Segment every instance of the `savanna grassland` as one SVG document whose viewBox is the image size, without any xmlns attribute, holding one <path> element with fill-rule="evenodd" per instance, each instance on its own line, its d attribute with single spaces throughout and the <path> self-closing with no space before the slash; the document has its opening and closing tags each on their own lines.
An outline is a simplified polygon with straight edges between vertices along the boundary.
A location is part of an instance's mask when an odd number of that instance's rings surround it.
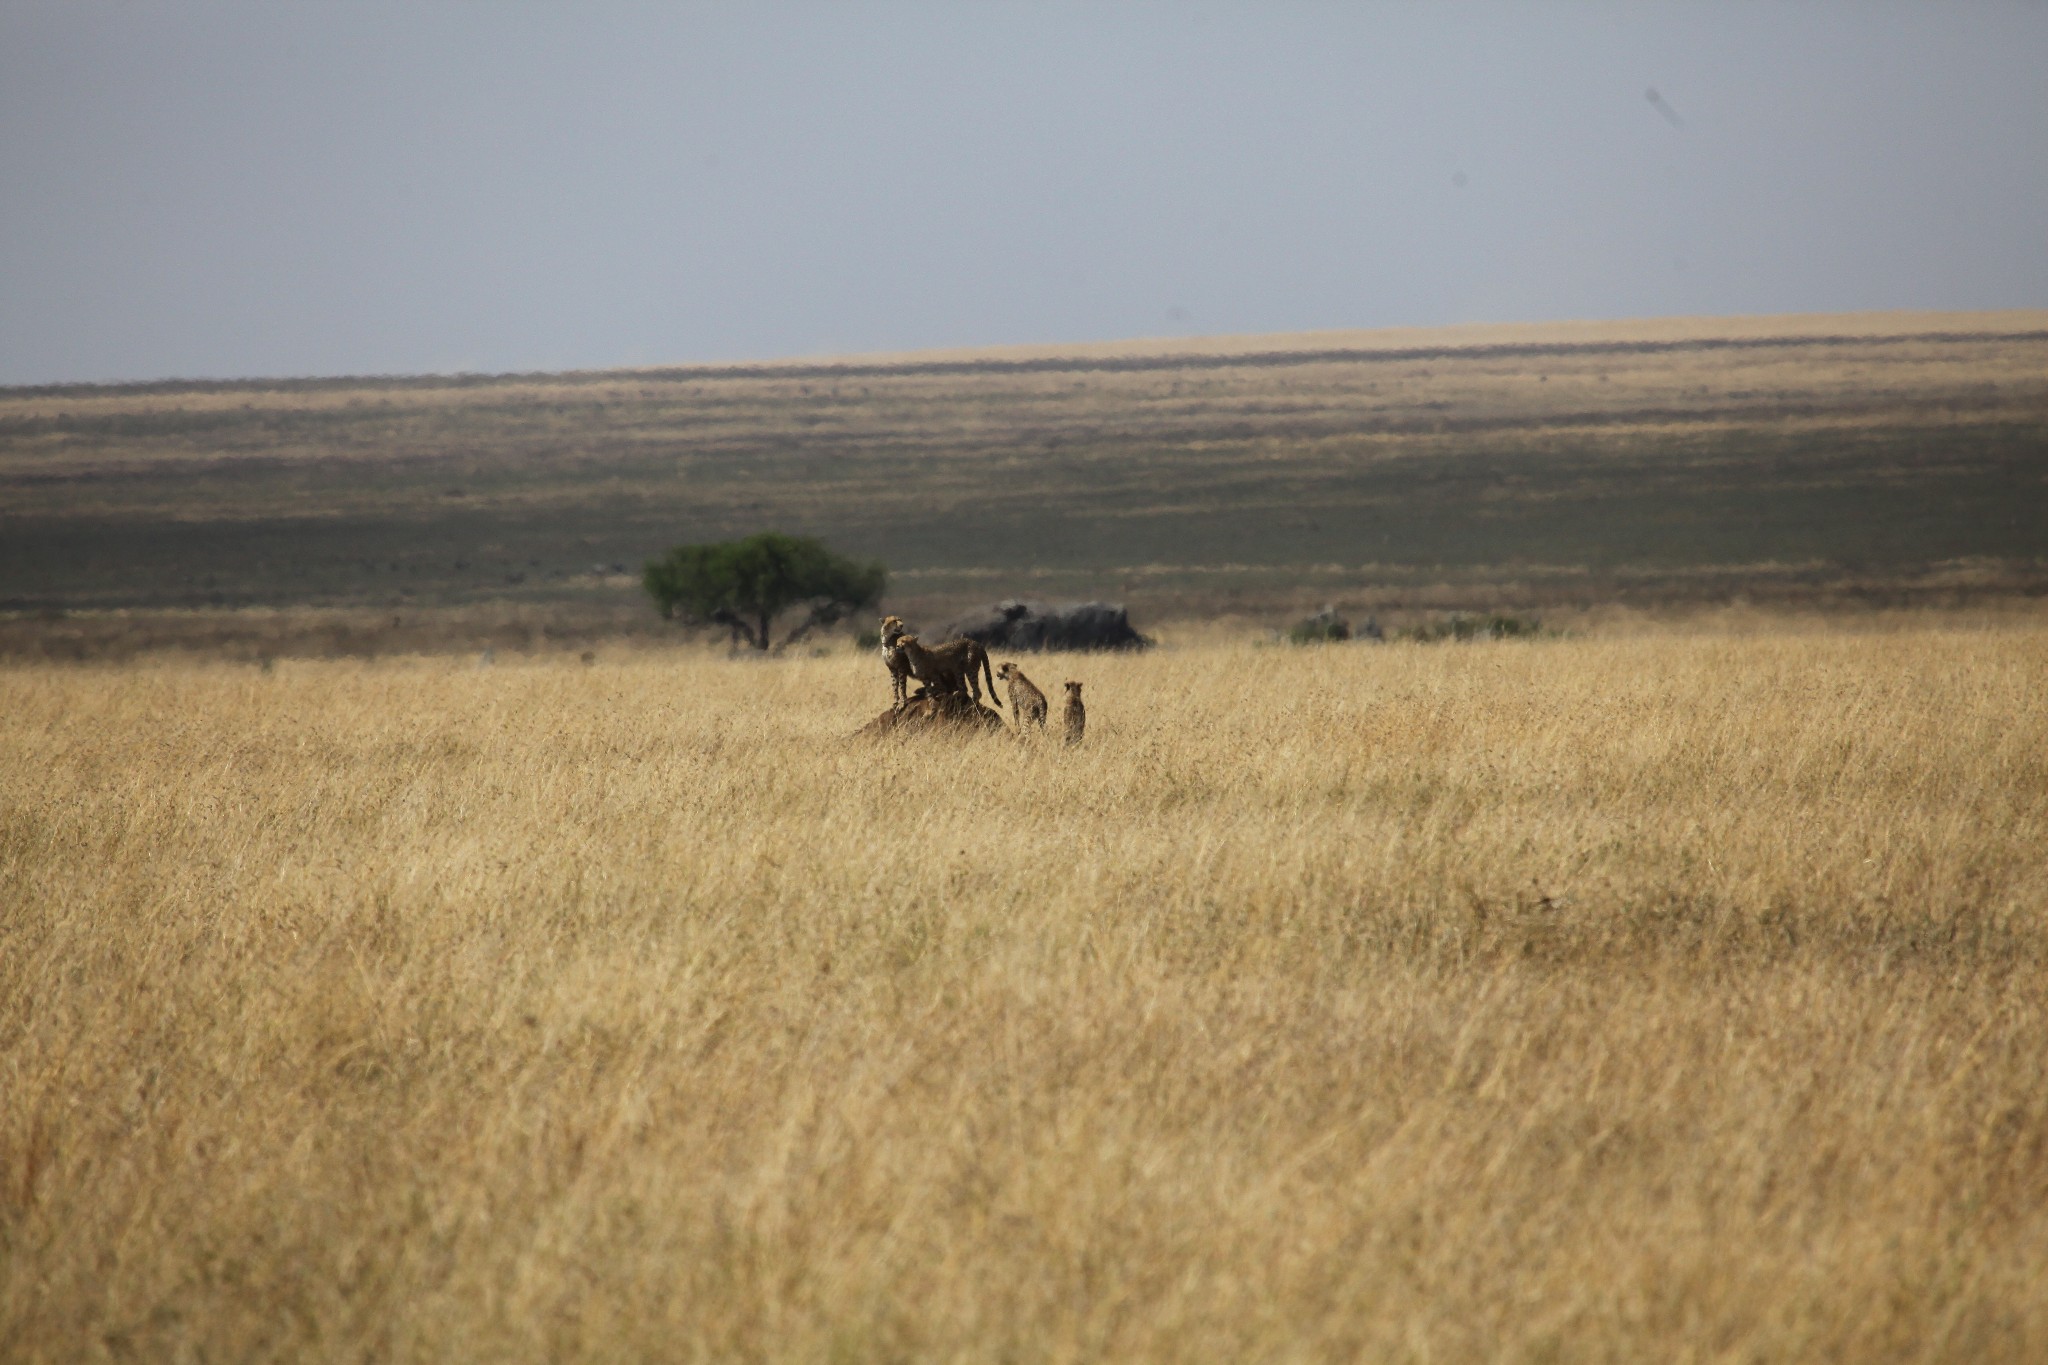
<svg viewBox="0 0 2048 1365">
<path fill-rule="evenodd" d="M 1720 319 L 1315 334 L 551 375 L 136 384 L 0 390 L 0 656 L 105 659 L 182 643 L 207 653 L 404 653 L 445 646 L 554 648 L 658 630 L 635 587 L 640 566 L 677 543 L 781 529 L 890 566 L 893 611 L 928 620 L 1010 596 L 1119 599 L 1145 621 L 1230 614 L 1276 621 L 1331 601 L 1362 615 L 1761 602 L 1850 606 L 1982 602 L 2048 592 L 2048 314 L 2033 312 Z"/>
<path fill-rule="evenodd" d="M 1145 656 L 1025 659 L 1042 686 L 1082 678 L 1091 704 L 1087 744 L 850 741 L 887 695 L 872 654 L 737 661 L 681 648 L 530 659 L 486 668 L 439 658 L 0 666 L 0 1357 L 10 1360 L 2042 1360 L 2048 1336 L 2048 621 L 2015 614 L 1797 622 L 1450 646 L 1271 648 L 1188 630 Z"/>
</svg>

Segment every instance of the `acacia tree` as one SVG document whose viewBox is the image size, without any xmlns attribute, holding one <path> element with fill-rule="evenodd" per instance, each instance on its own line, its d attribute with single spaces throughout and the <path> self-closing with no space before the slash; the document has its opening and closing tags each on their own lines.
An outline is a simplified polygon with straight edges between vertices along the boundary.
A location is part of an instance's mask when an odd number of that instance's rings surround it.
<svg viewBox="0 0 2048 1365">
<path fill-rule="evenodd" d="M 664 558 L 647 563 L 642 583 L 667 617 L 691 625 L 724 625 L 731 630 L 735 644 L 742 638 L 757 650 L 768 651 L 773 621 L 792 608 L 805 608 L 806 615 L 775 648 L 785 648 L 820 627 L 829 627 L 856 611 L 877 606 L 886 583 L 886 569 L 878 562 L 861 563 L 835 554 L 819 540 L 765 532 L 741 540 L 675 547 Z"/>
</svg>

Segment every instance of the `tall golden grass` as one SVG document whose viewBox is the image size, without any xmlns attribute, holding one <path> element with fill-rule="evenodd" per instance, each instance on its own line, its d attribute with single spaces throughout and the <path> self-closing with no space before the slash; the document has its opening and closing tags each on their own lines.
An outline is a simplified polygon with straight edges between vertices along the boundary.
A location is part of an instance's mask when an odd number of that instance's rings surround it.
<svg viewBox="0 0 2048 1365">
<path fill-rule="evenodd" d="M 1087 682 L 1088 743 L 849 741 L 888 696 L 872 655 L 738 662 L 685 651 L 488 667 L 446 660 L 0 669 L 0 1358 L 81 1359 L 2040 1360 L 2048 1352 L 2048 633 L 2040 623 L 1291 650 L 1199 639 L 1143 657 L 1023 660 L 1040 686 Z"/>
</svg>

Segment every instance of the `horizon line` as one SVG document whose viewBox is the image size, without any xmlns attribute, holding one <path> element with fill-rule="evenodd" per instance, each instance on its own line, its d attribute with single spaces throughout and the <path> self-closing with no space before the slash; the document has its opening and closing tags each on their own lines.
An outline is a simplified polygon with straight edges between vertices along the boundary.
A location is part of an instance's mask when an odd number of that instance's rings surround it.
<svg viewBox="0 0 2048 1365">
<path fill-rule="evenodd" d="M 1322 329 L 1045 343 L 1039 342 L 789 355 L 781 357 L 525 370 L 359 372 L 322 375 L 190 376 L 0 384 L 0 399 L 85 396 L 96 393 L 376 387 L 432 388 L 551 383 L 584 384 L 630 378 L 676 381 L 707 379 L 846 377 L 923 373 L 1017 372 L 1092 369 L 1216 368 L 1235 364 L 1289 364 L 1344 359 L 1414 359 L 1458 356 L 1745 347 L 1786 343 L 1849 344 L 1903 340 L 1956 341 L 2048 338 L 2048 308 L 1985 310 L 1902 309 L 1768 314 L 1691 315 Z"/>
</svg>

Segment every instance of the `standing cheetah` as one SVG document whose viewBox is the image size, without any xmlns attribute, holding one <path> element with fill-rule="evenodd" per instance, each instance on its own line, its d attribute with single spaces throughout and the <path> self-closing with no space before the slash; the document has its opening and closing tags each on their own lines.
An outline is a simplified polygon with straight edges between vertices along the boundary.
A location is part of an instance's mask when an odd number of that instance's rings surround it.
<svg viewBox="0 0 2048 1365">
<path fill-rule="evenodd" d="M 909 631 L 901 617 L 891 614 L 882 618 L 879 633 L 880 650 L 885 667 L 890 675 L 894 708 L 901 711 L 906 701 L 907 685 L 911 675 L 911 668 L 906 654 L 898 646 L 899 639 Z"/>
<path fill-rule="evenodd" d="M 980 643 L 969 638 L 952 640 L 935 648 L 926 647 L 915 634 L 902 634 L 895 639 L 895 652 L 900 655 L 910 674 L 933 692 L 957 692 L 970 695 L 978 706 L 982 700 L 981 678 L 987 678 L 988 700 L 999 708 L 1001 703 L 997 696 L 986 650 Z M 891 671 L 894 677 L 896 667 L 892 662 Z"/>
</svg>

